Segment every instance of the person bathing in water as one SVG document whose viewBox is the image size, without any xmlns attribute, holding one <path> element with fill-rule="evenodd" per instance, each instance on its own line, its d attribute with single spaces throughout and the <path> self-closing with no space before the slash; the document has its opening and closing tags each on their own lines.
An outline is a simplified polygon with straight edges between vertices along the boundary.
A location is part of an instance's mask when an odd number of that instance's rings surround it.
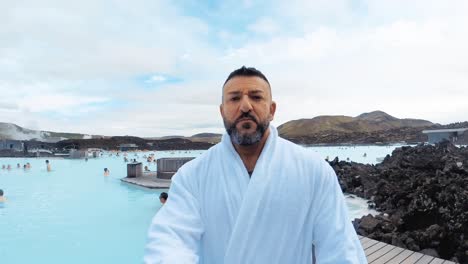
<svg viewBox="0 0 468 264">
<path fill-rule="evenodd" d="M 53 169 L 51 169 L 51 164 L 50 166 L 49 160 L 46 160 L 45 162 L 47 167 L 47 171 L 49 172 Z"/>
<path fill-rule="evenodd" d="M 0 189 L 0 203 L 2 203 L 6 201 L 6 197 L 4 197 L 4 193 L 2 189 Z"/>
</svg>

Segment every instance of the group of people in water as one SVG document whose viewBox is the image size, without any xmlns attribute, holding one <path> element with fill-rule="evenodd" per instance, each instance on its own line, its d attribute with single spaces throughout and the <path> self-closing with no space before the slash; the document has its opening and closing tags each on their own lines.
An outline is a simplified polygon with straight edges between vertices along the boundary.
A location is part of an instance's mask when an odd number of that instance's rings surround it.
<svg viewBox="0 0 468 264">
<path fill-rule="evenodd" d="M 161 204 L 165 204 L 166 200 L 167 202 L 168 195 L 166 192 L 162 192 L 159 197 Z M 147 160 L 148 163 L 155 162 L 156 162 L 156 160 L 154 154 L 151 154 L 147 156 L 146 155 L 142 156 Z M 32 168 L 31 164 L 28 162 L 23 165 L 22 167 L 20 163 L 17 163 L 17 169 L 23 167 L 24 170 L 30 169 Z M 4 196 L 4 192 L 1 188 L 0 191 L 0 203 L 4 203 L 5 200 L 6 202 L 6 197 Z M 45 160 L 46 165 L 46 169 L 49 173 L 52 169 L 51 164 L 49 160 Z M 12 166 L 8 163 L 7 165 L 3 164 L 2 167 L 3 170 L 11 170 Z M 104 176 L 108 176 L 110 175 L 110 171 L 108 168 L 104 168 Z M 127 153 L 124 153 L 124 161 L 128 163 Z M 146 167 L 145 165 L 144 170 L 146 172 L 150 171 L 147 165 Z M 133 158 L 132 162 L 136 162 L 138 160 L 134 159 Z M 84 161 L 88 161 L 87 157 Z M 116 156 L 119 156 L 119 153 L 117 153 Z M 137 156 L 137 154 L 134 155 Z"/>
<path fill-rule="evenodd" d="M 23 166 L 19 163 L 17 163 L 17 169 L 21 168 L 22 167 L 26 170 L 26 169 L 30 169 L 31 168 L 31 164 L 29 162 L 23 165 Z M 11 170 L 12 168 L 13 167 L 9 164 L 5 165 L 4 163 L 2 166 L 3 171 L 4 170 Z"/>
<path fill-rule="evenodd" d="M 3 163 L 2 168 L 4 170 L 11 170 L 12 168 L 13 167 L 9 164 L 5 165 Z M 28 162 L 22 166 L 24 170 L 29 169 L 31 169 L 32 165 Z M 46 167 L 47 171 L 51 171 L 52 170 L 51 167 L 49 160 L 46 160 L 45 163 L 46 163 Z M 17 169 L 21 168 L 21 164 L 19 163 L 17 163 Z"/>
</svg>

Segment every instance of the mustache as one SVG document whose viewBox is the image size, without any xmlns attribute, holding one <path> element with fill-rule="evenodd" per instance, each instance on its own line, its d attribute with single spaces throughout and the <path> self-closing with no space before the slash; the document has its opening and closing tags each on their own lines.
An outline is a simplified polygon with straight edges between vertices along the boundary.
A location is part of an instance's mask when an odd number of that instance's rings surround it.
<svg viewBox="0 0 468 264">
<path fill-rule="evenodd" d="M 243 120 L 249 119 L 253 121 L 257 124 L 258 124 L 258 122 L 254 116 L 249 113 L 251 112 L 245 112 L 247 113 L 242 113 L 242 115 L 237 118 L 234 124 L 236 125 L 238 123 Z"/>
</svg>

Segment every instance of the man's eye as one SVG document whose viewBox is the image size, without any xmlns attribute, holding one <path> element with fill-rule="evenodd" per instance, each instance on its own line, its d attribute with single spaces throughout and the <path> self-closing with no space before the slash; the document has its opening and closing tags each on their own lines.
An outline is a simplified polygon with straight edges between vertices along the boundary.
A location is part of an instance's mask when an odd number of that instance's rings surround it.
<svg viewBox="0 0 468 264">
<path fill-rule="evenodd" d="M 229 100 L 234 101 L 238 101 L 239 99 L 239 97 L 233 97 Z"/>
<path fill-rule="evenodd" d="M 253 99 L 256 100 L 260 100 L 263 98 L 260 96 L 253 96 Z"/>
</svg>

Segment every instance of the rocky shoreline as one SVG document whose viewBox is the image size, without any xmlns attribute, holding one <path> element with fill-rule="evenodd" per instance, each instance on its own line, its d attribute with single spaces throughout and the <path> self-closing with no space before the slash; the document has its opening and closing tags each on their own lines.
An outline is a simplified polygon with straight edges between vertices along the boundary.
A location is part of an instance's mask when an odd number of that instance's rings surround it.
<svg viewBox="0 0 468 264">
<path fill-rule="evenodd" d="M 50 143 L 31 140 L 29 141 L 22 141 L 24 148 L 23 150 L 5 149 L 0 149 L 0 157 L 37 157 L 36 152 L 39 152 L 41 157 L 53 157 L 55 153 L 63 154 L 67 153 L 71 149 L 76 149 L 85 150 L 91 148 L 97 148 L 112 151 L 120 151 L 120 145 L 127 144 L 133 144 L 136 146 L 135 150 L 165 151 L 180 150 L 206 150 L 213 146 L 214 144 L 206 142 L 196 142 L 182 138 L 177 138 L 154 140 L 150 140 L 136 137 L 124 136 L 122 137 L 99 138 L 87 139 L 70 139 L 61 141 L 54 143 Z"/>
<path fill-rule="evenodd" d="M 364 132 L 351 132 L 345 133 L 333 131 L 310 134 L 302 136 L 290 136 L 280 135 L 283 137 L 295 143 L 304 145 L 317 144 L 351 144 L 355 145 L 376 144 L 391 144 L 403 142 L 410 143 L 427 142 L 427 136 L 421 132 L 424 128 L 412 128 L 406 127 L 402 128 Z"/>
<path fill-rule="evenodd" d="M 371 200 L 371 206 L 373 206 L 382 213 L 377 216 L 368 215 L 354 220 L 354 224 L 358 234 L 390 244 L 442 258 L 462 263 L 468 263 L 468 147 L 459 148 L 447 142 L 434 145 L 419 145 L 415 147 L 404 147 L 398 148 L 381 163 L 376 165 L 366 165 L 357 163 L 334 160 L 329 162 L 336 172 L 343 191 Z"/>
</svg>

